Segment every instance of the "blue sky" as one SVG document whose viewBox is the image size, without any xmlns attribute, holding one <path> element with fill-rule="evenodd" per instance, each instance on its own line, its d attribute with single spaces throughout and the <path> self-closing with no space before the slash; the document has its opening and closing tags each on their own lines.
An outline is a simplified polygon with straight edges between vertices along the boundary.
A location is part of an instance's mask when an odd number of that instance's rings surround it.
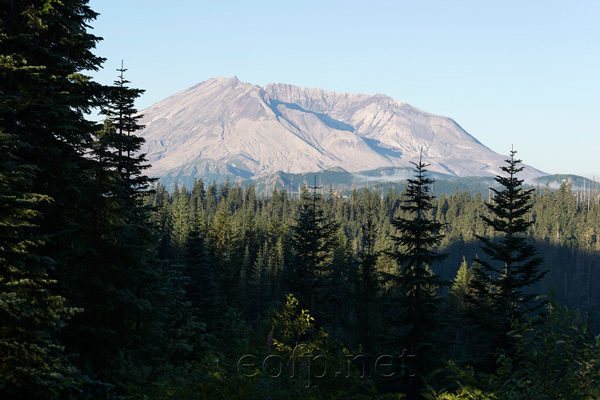
<svg viewBox="0 0 600 400">
<path fill-rule="evenodd" d="M 462 1 L 458 0 L 366 1 L 291 1 L 91 0 L 90 7 L 101 14 L 92 24 L 93 33 L 104 38 L 95 53 L 107 59 L 103 70 L 92 75 L 103 84 L 112 82 L 123 58 L 132 86 L 147 90 L 136 106 L 143 109 L 179 91 L 211 78 L 237 76 L 240 80 L 261 86 L 276 82 L 350 93 L 385 94 L 428 112 L 451 117 L 468 132 L 494 151 L 507 154 L 513 144 L 524 162 L 549 173 L 570 173 L 599 178 L 600 171 L 600 1 Z"/>
</svg>

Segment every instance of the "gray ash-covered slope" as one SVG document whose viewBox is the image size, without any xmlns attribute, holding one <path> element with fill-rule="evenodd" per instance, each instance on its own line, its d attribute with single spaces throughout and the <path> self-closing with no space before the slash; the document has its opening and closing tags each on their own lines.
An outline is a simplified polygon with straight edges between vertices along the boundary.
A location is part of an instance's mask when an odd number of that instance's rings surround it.
<svg viewBox="0 0 600 400">
<path fill-rule="evenodd" d="M 236 77 L 211 79 L 163 100 L 142 112 L 144 116 L 141 122 L 147 126 L 139 133 L 147 140 L 143 149 L 152 165 L 150 175 L 171 178 L 195 176 L 213 180 L 225 176 L 245 179 L 265 176 L 278 171 L 300 173 L 340 167 L 347 171 L 356 172 L 385 167 L 411 167 L 410 162 L 418 160 L 421 149 L 425 161 L 430 164 L 429 170 L 456 176 L 486 176 L 499 174 L 506 157 L 493 152 L 467 133 L 452 119 L 427 113 L 384 95 L 343 94 L 317 89 L 311 89 L 282 84 L 271 84 L 261 87 L 241 82 Z M 528 167 L 521 177 L 532 178 L 544 173 Z"/>
</svg>

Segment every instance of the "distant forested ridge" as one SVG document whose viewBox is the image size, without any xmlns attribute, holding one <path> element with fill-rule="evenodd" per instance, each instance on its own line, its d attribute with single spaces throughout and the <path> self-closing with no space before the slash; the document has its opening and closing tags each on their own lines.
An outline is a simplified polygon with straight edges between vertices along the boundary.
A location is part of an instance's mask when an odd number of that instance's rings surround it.
<svg viewBox="0 0 600 400">
<path fill-rule="evenodd" d="M 196 181 L 170 189 L 146 175 L 147 162 L 140 149 L 144 141 L 136 134 L 142 127 L 135 103 L 142 91 L 131 86 L 123 63 L 116 71 L 113 85 L 101 85 L 85 74 L 100 68 L 103 59 L 93 53 L 99 38 L 87 32 L 96 15 L 85 0 L 6 1 L 0 8 L 0 399 L 265 399 L 330 398 L 522 399 L 543 398 L 586 399 L 599 398 L 600 348 L 596 340 L 600 249 L 600 197 L 595 184 L 573 191 L 568 180 L 555 190 L 548 185 L 528 190 L 520 179 L 521 165 L 513 153 L 487 193 L 436 189 L 425 158 L 415 165 L 406 184 L 390 184 L 384 192 L 365 189 L 339 193 L 332 186 L 321 188 L 315 177 L 290 196 L 285 190 L 257 191 L 253 185 Z M 102 122 L 88 116 L 99 109 Z"/>
</svg>

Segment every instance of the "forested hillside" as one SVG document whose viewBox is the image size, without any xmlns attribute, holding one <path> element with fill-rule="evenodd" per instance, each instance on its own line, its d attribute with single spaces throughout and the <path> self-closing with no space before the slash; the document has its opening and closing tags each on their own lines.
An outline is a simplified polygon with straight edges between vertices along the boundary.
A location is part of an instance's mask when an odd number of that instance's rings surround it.
<svg viewBox="0 0 600 400">
<path fill-rule="evenodd" d="M 326 188 L 324 197 L 315 183 L 304 187 L 298 199 L 280 191 L 258 196 L 254 187 L 196 181 L 191 188 L 177 187 L 172 191 L 146 176 L 147 162 L 139 152 L 142 142 L 135 101 L 143 91 L 131 87 L 122 65 L 112 85 L 100 85 L 85 74 L 101 67 L 102 59 L 92 53 L 99 39 L 88 32 L 88 25 L 96 16 L 85 0 L 45 1 L 4 1 L 0 11 L 0 399 L 283 399 L 314 398 L 367 399 L 375 398 L 590 399 L 599 397 L 600 353 L 593 316 L 599 302 L 600 204 L 595 188 L 574 193 L 568 184 L 527 190 L 522 187 L 520 162 L 513 151 L 489 197 L 465 192 L 433 197 L 426 158 L 414 165 L 413 177 L 384 195 L 367 190 L 353 191 L 347 199 Z M 89 116 L 100 109 L 103 123 Z"/>
<path fill-rule="evenodd" d="M 227 236 L 227 253 L 238 259 L 231 259 L 231 264 L 253 266 L 260 255 L 268 254 L 270 279 L 281 275 L 292 260 L 290 249 L 294 240 L 294 228 L 298 225 L 304 202 L 312 197 L 312 191 L 305 185 L 302 196 L 305 200 L 293 199 L 283 190 L 274 190 L 269 197 L 257 196 L 253 186 L 245 188 L 229 183 L 219 186 L 213 183 L 206 185 L 200 179 L 191 187 L 177 187 L 169 194 L 159 182 L 147 200 L 155 209 L 152 217 L 161 233 L 161 258 L 171 264 L 179 264 L 186 244 L 198 237 L 206 246 L 206 256 L 220 258 L 215 246 L 216 237 Z M 585 312 L 590 311 L 600 303 L 599 290 L 600 280 L 589 275 L 598 269 L 600 245 L 597 235 L 600 230 L 600 212 L 598 193 L 586 192 L 584 200 L 578 199 L 567 182 L 558 189 L 539 187 L 535 190 L 526 217 L 532 224 L 526 235 L 535 245 L 544 260 L 544 268 L 550 272 L 535 288 L 538 293 L 547 293 L 554 287 L 558 299 Z M 378 260 L 377 269 L 390 272 L 393 263 L 385 254 L 393 250 L 393 236 L 397 234 L 393 224 L 394 217 L 403 216 L 401 195 L 405 185 L 400 182 L 395 190 L 389 189 L 385 195 L 368 189 L 354 190 L 348 200 L 330 191 L 324 196 L 317 194 L 317 203 L 328 220 L 336 223 L 339 227 L 332 235 L 336 250 L 333 254 L 341 259 L 332 262 L 344 263 L 364 250 L 363 227 L 368 216 L 372 220 L 374 251 L 384 254 Z M 483 255 L 477 235 L 493 238 L 498 235 L 481 217 L 489 214 L 486 204 L 493 203 L 493 198 L 457 192 L 449 196 L 444 194 L 435 199 L 431 210 L 427 211 L 427 217 L 444 224 L 440 232 L 444 235 L 437 250 L 449 256 L 432 268 L 445 279 L 452 280 L 464 259 L 471 265 L 476 258 Z M 273 292 L 273 298 L 283 299 L 286 292 L 282 287 L 278 293 Z M 238 279 L 249 279 L 248 271 L 240 270 Z M 247 300 L 241 300 L 240 304 L 248 304 Z"/>
</svg>

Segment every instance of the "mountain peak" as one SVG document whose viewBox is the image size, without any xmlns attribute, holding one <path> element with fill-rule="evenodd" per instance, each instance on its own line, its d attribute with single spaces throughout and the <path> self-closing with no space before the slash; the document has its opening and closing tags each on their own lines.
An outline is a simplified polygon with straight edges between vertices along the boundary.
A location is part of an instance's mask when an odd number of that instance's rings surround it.
<svg viewBox="0 0 600 400">
<path fill-rule="evenodd" d="M 236 82 L 240 82 L 237 76 L 234 76 L 230 78 L 220 77 L 208 79 L 210 80 L 208 81 L 213 80 L 217 82 L 232 82 L 232 83 Z"/>
<path fill-rule="evenodd" d="M 278 171 L 297 173 L 310 172 L 338 167 L 351 172 L 355 172 L 385 167 L 410 167 L 412 161 L 418 160 L 421 149 L 431 171 L 460 176 L 498 174 L 505 157 L 490 150 L 466 132 L 452 119 L 427 113 L 383 94 L 371 95 L 333 92 L 317 88 L 305 88 L 282 83 L 274 83 L 261 87 L 240 81 L 235 76 L 230 79 L 221 77 L 208 80 L 168 98 L 143 111 L 144 116 L 141 123 L 147 126 L 139 133 L 147 140 L 143 149 L 152 165 L 151 175 L 160 176 L 199 175 L 218 172 L 244 177 L 259 177 Z M 527 167 L 525 175 L 540 176 L 541 172 Z"/>
</svg>

